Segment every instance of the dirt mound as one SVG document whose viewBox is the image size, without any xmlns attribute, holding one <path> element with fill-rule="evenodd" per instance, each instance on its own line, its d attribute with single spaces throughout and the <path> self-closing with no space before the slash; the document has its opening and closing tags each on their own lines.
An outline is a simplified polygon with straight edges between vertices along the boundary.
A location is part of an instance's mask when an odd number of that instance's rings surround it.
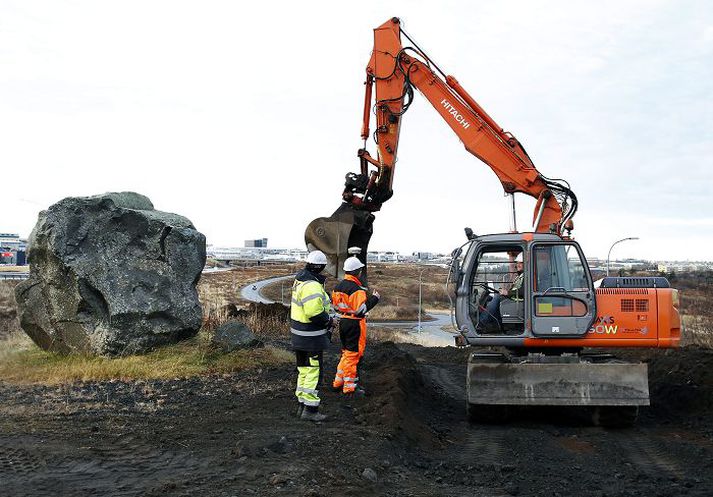
<svg viewBox="0 0 713 497">
<path fill-rule="evenodd" d="M 368 390 L 373 393 L 364 404 L 360 411 L 363 416 L 369 420 L 369 424 L 378 426 L 386 432 L 388 437 L 394 437 L 418 446 L 441 446 L 441 438 L 437 428 L 437 411 L 435 407 L 441 405 L 445 400 L 430 388 L 428 388 L 414 357 L 391 342 L 386 342 L 373 349 L 374 353 L 365 357 L 364 369 L 367 373 Z"/>
<path fill-rule="evenodd" d="M 623 430 L 607 430 L 585 424 L 567 423 L 557 410 L 499 425 L 468 424 L 464 415 L 464 363 L 468 350 L 433 348 L 384 342 L 368 345 L 362 375 L 370 396 L 351 400 L 324 387 L 322 408 L 331 418 L 318 426 L 294 418 L 294 372 L 291 366 L 260 367 L 239 372 L 170 380 L 89 382 L 55 386 L 0 384 L 0 476 L 2 496 L 185 495 L 345 496 L 488 495 L 619 497 L 662 495 L 710 496 L 713 485 L 713 453 L 711 363 L 712 350 L 690 347 L 675 350 L 629 351 L 618 355 L 628 360 L 646 360 L 650 365 L 652 406 L 638 426 Z M 338 347 L 335 343 L 325 356 L 328 382 L 338 359 Z"/>
<path fill-rule="evenodd" d="M 713 350 L 694 346 L 689 346 L 675 350 L 654 351 L 648 359 L 651 402 L 655 407 L 657 414 L 664 415 L 669 418 L 675 418 L 680 420 L 699 421 L 711 424 L 711 411 L 713 411 Z"/>
</svg>

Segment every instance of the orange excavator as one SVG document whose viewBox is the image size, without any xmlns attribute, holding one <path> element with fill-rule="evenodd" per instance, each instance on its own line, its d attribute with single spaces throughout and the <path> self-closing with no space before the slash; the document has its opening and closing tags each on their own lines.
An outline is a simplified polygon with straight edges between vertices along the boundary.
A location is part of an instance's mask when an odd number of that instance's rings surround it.
<svg viewBox="0 0 713 497">
<path fill-rule="evenodd" d="M 493 170 L 512 202 L 511 232 L 478 236 L 466 227 L 466 243 L 454 251 L 448 285 L 455 297 L 454 314 L 458 333 L 455 344 L 489 348 L 470 354 L 467 372 L 467 409 L 471 420 L 504 420 L 515 406 L 560 405 L 589 407 L 601 425 L 622 425 L 634 422 L 640 405 L 649 405 L 647 365 L 622 362 L 609 353 L 586 352 L 591 348 L 650 347 L 678 347 L 680 337 L 679 295 L 663 277 L 604 278 L 596 286 L 581 248 L 571 235 L 578 200 L 566 181 L 547 178 L 537 170 L 521 143 L 510 133 L 503 130 L 452 76 L 447 76 L 402 28 L 399 18 L 392 18 L 374 30 L 374 47 L 367 68 L 359 173 L 347 173 L 341 206 L 330 217 L 314 219 L 307 228 L 305 238 L 308 248 L 323 250 L 330 262 L 327 271 L 340 277 L 341 262 L 354 253 L 366 264 L 375 213 L 391 197 L 401 121 L 414 99 L 414 87 L 427 99 L 470 152 Z M 521 193 L 536 198 L 531 231 L 519 232 L 516 226 L 514 193 Z M 372 111 L 377 116 L 373 137 L 378 151 L 375 159 L 366 149 Z"/>
</svg>

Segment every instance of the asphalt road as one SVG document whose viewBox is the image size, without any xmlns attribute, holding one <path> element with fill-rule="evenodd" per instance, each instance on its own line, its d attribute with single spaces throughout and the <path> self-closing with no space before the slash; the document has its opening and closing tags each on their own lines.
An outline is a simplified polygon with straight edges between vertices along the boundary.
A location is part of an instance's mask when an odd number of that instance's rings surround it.
<svg viewBox="0 0 713 497">
<path fill-rule="evenodd" d="M 422 321 L 420 330 L 416 321 L 369 321 L 370 326 L 381 326 L 407 329 L 410 336 L 410 342 L 428 346 L 454 346 L 454 334 L 443 329 L 452 325 L 449 313 L 429 313 L 429 321 Z M 275 302 L 263 296 L 261 292 L 265 287 L 276 282 L 292 280 L 295 275 L 289 275 L 262 280 L 246 286 L 241 289 L 241 297 L 252 302 L 267 304 L 271 304 Z M 286 295 L 288 295 L 289 288 L 286 288 Z"/>
<path fill-rule="evenodd" d="M 267 304 L 275 303 L 275 301 L 266 298 L 261 294 L 261 290 L 271 284 L 282 280 L 286 281 L 290 281 L 294 279 L 294 275 L 290 275 L 286 276 L 283 276 L 271 278 L 252 283 L 246 286 L 241 289 L 241 297 L 252 302 Z M 289 293 L 286 289 L 286 294 L 290 294 Z M 285 286 L 289 289 L 289 285 Z"/>
<path fill-rule="evenodd" d="M 453 346 L 454 342 L 455 330 L 452 332 L 445 331 L 444 328 L 452 328 L 451 316 L 448 312 L 437 313 L 433 312 L 426 315 L 431 319 L 428 321 L 422 321 L 419 329 L 418 322 L 410 321 L 369 321 L 369 325 L 396 328 L 404 328 L 409 329 L 410 342 L 427 346 Z"/>
</svg>

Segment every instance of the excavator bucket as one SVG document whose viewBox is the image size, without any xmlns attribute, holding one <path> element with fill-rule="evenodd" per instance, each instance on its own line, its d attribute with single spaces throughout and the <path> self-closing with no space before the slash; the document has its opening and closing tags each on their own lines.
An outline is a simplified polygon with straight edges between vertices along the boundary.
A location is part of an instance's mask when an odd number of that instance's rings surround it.
<svg viewBox="0 0 713 497">
<path fill-rule="evenodd" d="M 310 223 L 305 232 L 305 240 L 308 250 L 320 250 L 326 255 L 329 262 L 324 273 L 340 279 L 343 275 L 343 263 L 350 255 L 347 249 L 358 246 L 362 251 L 357 256 L 366 266 L 368 245 L 373 232 L 373 225 L 374 215 L 367 211 L 357 210 L 347 203 L 343 203 L 331 216 L 317 218 Z"/>
</svg>

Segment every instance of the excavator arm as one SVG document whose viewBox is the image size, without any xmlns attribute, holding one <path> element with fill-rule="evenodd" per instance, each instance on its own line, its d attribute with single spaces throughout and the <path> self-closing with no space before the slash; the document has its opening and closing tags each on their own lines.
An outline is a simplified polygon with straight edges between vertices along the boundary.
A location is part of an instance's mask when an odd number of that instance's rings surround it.
<svg viewBox="0 0 713 497">
<path fill-rule="evenodd" d="M 537 170 L 520 142 L 510 133 L 504 131 L 463 88 L 454 77 L 445 75 L 402 29 L 398 18 L 393 18 L 374 30 L 374 48 L 366 72 L 364 111 L 361 135 L 364 145 L 358 152 L 360 172 L 347 174 L 340 208 L 329 218 L 318 218 L 309 225 L 305 237 L 309 249 L 317 248 L 326 253 L 331 263 L 328 271 L 336 276 L 340 274 L 339 262 L 347 256 L 347 247 L 359 247 L 365 264 L 368 243 L 373 229 L 373 215 L 391 196 L 402 120 L 413 100 L 414 88 L 419 90 L 463 143 L 466 149 L 490 167 L 498 177 L 506 194 L 523 193 L 536 199 L 533 221 L 534 231 L 559 234 L 571 229 L 571 219 L 577 208 L 576 197 L 564 181 L 547 179 Z M 376 159 L 366 150 L 372 110 L 376 117 L 376 128 L 372 134 L 378 150 Z M 412 45 L 403 47 L 402 34 Z"/>
</svg>

